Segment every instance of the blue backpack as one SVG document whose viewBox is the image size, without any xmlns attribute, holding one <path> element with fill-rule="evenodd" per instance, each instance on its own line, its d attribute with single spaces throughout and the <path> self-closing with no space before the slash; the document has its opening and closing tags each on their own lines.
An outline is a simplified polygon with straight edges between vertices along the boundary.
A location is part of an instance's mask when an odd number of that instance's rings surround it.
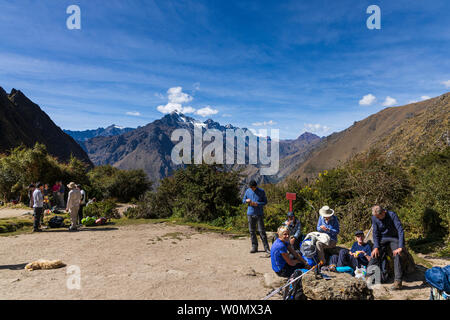
<svg viewBox="0 0 450 320">
<path fill-rule="evenodd" d="M 450 265 L 446 265 L 448 266 L 442 268 L 440 267 L 433 267 L 430 269 L 426 270 L 425 274 L 425 278 L 428 283 L 433 287 L 439 290 L 440 291 L 444 291 L 448 293 L 450 293 Z"/>
</svg>

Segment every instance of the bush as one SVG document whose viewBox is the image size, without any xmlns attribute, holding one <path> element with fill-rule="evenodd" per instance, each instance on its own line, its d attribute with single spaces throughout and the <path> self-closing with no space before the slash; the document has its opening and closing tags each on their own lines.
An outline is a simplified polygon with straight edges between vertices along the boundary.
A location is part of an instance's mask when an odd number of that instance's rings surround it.
<svg viewBox="0 0 450 320">
<path fill-rule="evenodd" d="M 106 201 L 96 202 L 92 203 L 84 208 L 83 213 L 84 216 L 97 217 L 97 218 L 104 217 L 108 219 L 115 218 L 117 219 L 121 217 L 116 207 L 116 205 L 113 201 L 109 200 L 104 200 Z"/>
<path fill-rule="evenodd" d="M 238 214 L 238 208 L 240 204 L 239 185 L 239 174 L 235 172 L 226 172 L 222 165 L 203 165 L 191 165 L 184 169 L 177 170 L 172 177 L 163 179 L 160 186 L 156 192 L 147 192 L 139 201 L 137 207 L 129 212 L 128 216 L 132 217 L 153 218 L 165 218 L 176 215 L 189 221 L 198 222 L 210 222 L 231 224 L 234 216 Z"/>
<path fill-rule="evenodd" d="M 0 156 L 0 197 L 6 202 L 14 198 L 24 202 L 27 198 L 28 185 L 32 182 L 53 183 L 60 180 L 65 181 L 74 181 L 78 183 L 84 184 L 88 183 L 87 173 L 88 165 L 73 157 L 70 160 L 67 164 L 58 162 L 57 159 L 48 154 L 45 145 L 37 143 L 33 148 L 18 147 L 12 150 L 9 155 Z"/>
<path fill-rule="evenodd" d="M 92 187 L 88 190 L 90 197 L 95 197 L 98 199 L 109 199 L 113 198 L 123 202 L 129 202 L 133 199 L 137 199 L 151 188 L 152 184 L 148 179 L 146 173 L 142 170 L 121 170 L 106 164 L 105 166 L 100 166 L 95 168 L 88 173 L 90 183 Z"/>
</svg>

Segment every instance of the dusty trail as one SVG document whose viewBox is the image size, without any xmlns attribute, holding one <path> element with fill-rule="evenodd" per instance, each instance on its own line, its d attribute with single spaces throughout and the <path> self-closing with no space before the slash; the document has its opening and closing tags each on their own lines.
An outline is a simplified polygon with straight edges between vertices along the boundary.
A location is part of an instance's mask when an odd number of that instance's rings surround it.
<svg viewBox="0 0 450 320">
<path fill-rule="evenodd" d="M 0 238 L 0 299 L 197 299 L 201 300 L 216 299 L 253 299 L 258 300 L 264 297 L 270 290 L 264 286 L 264 273 L 272 273 L 270 261 L 262 251 L 254 255 L 249 253 L 250 242 L 248 238 L 237 238 L 209 232 L 200 232 L 190 227 L 163 223 L 128 226 L 85 229 L 76 233 L 59 230 Z M 386 285 L 375 291 L 375 297 L 385 299 L 429 299 L 429 288 L 422 283 L 422 273 L 419 272 L 408 281 L 404 282 L 405 290 L 394 293 L 389 292 Z M 23 269 L 26 263 L 39 259 L 60 259 L 69 266 L 74 265 L 79 267 L 81 272 L 81 290 L 69 290 L 66 284 L 69 278 L 68 267 L 60 269 L 28 272 Z M 448 261 L 436 259 L 434 265 L 446 265 Z M 250 267 L 256 272 L 249 276 Z"/>
</svg>

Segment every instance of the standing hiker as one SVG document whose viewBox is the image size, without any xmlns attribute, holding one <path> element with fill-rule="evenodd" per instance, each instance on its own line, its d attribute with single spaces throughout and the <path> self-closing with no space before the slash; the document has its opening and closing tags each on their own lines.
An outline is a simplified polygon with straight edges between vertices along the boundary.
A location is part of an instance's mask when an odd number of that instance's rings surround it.
<svg viewBox="0 0 450 320">
<path fill-rule="evenodd" d="M 53 200 L 53 204 L 51 205 L 56 205 L 58 207 L 60 206 L 58 193 L 59 191 L 59 182 L 55 182 L 51 190 L 52 190 Z"/>
<path fill-rule="evenodd" d="M 42 184 L 38 182 L 32 196 L 33 200 L 34 218 L 33 228 L 33 232 L 41 232 L 40 226 L 41 216 L 43 213 L 44 198 L 43 195 L 43 186 Z"/>
<path fill-rule="evenodd" d="M 35 207 L 32 205 L 34 205 L 33 198 L 33 194 L 35 190 L 35 186 L 34 184 L 30 184 L 28 187 L 29 206 L 31 208 Z"/>
<path fill-rule="evenodd" d="M 287 213 L 287 219 L 284 223 L 285 226 L 289 229 L 290 237 L 289 241 L 294 250 L 300 250 L 300 244 L 302 235 L 301 232 L 301 225 L 300 220 L 296 218 L 294 213 L 291 211 Z"/>
<path fill-rule="evenodd" d="M 368 266 L 375 265 L 380 265 L 382 259 L 386 254 L 387 248 L 390 247 L 394 257 L 394 283 L 391 289 L 394 290 L 400 290 L 402 287 L 402 276 L 401 255 L 405 248 L 404 232 L 400 221 L 396 213 L 392 211 L 388 211 L 379 205 L 372 206 L 372 217 L 373 237 L 374 247 L 371 254 L 372 258 Z"/>
<path fill-rule="evenodd" d="M 66 207 L 65 198 L 65 187 L 62 182 L 63 181 L 59 181 L 59 185 L 60 187 L 58 193 L 59 200 L 61 208 L 62 208 Z"/>
<path fill-rule="evenodd" d="M 247 214 L 248 220 L 249 230 L 251 237 L 252 248 L 250 253 L 254 253 L 258 251 L 258 243 L 256 233 L 256 226 L 258 227 L 258 231 L 264 246 L 264 250 L 266 253 L 270 253 L 270 249 L 268 243 L 267 237 L 263 220 L 264 216 L 263 206 L 267 204 L 267 200 L 265 192 L 263 189 L 257 187 L 257 184 L 255 180 L 250 180 L 249 187 L 246 191 L 243 198 L 243 203 L 248 204 Z"/>
<path fill-rule="evenodd" d="M 298 252 L 294 250 L 290 243 L 289 238 L 290 233 L 287 226 L 282 226 L 278 228 L 277 233 L 278 237 L 273 244 L 271 250 L 271 257 L 272 269 L 277 275 L 281 277 L 285 277 L 289 278 L 296 269 L 304 268 L 309 269 L 310 267 L 307 262 L 302 258 Z M 292 259 L 289 253 L 293 256 Z"/>
<path fill-rule="evenodd" d="M 339 225 L 338 218 L 334 215 L 334 211 L 327 206 L 323 206 L 319 211 L 320 216 L 318 222 L 317 227 L 317 231 L 325 233 L 330 236 L 330 240 L 328 244 L 318 241 L 316 243 L 317 252 L 319 260 L 324 265 L 326 261 L 325 256 L 325 249 L 335 248 L 337 243 L 337 238 L 339 231 Z"/>
<path fill-rule="evenodd" d="M 78 216 L 78 220 L 80 226 L 82 224 L 81 222 L 83 218 L 83 213 L 84 209 L 86 206 L 86 194 L 85 190 L 83 190 L 81 185 L 79 183 L 76 188 L 80 190 L 81 197 L 80 204 L 79 212 Z"/>
<path fill-rule="evenodd" d="M 73 182 L 69 182 L 71 183 L 67 186 L 70 190 L 69 195 L 68 193 L 68 198 L 66 211 L 68 211 L 70 215 L 71 223 L 71 227 L 70 225 L 69 231 L 77 231 L 78 223 L 78 213 L 80 205 L 81 197 L 81 193 L 79 189 L 78 191 L 76 184 Z"/>
</svg>

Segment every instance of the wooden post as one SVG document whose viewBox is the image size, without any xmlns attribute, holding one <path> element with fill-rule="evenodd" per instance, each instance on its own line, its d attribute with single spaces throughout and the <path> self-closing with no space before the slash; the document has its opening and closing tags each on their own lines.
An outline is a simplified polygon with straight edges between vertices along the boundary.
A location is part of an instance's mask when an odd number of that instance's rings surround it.
<svg viewBox="0 0 450 320">
<path fill-rule="evenodd" d="M 295 200 L 296 200 L 296 193 L 286 193 L 286 199 L 289 200 L 289 209 L 291 213 L 293 210 L 293 205 L 292 201 Z"/>
</svg>

